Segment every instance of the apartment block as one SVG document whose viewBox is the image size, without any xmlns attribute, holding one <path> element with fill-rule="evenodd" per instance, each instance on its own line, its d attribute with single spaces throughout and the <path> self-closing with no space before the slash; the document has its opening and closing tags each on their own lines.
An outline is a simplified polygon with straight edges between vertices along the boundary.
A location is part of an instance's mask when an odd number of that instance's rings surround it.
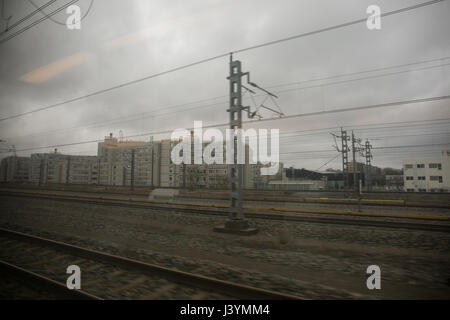
<svg viewBox="0 0 450 320">
<path fill-rule="evenodd" d="M 446 192 L 450 191 L 450 150 L 446 150 L 442 152 L 440 157 L 428 158 L 412 158 L 403 160 L 404 180 L 404 190 L 410 192 Z"/>
<path fill-rule="evenodd" d="M 55 153 L 48 153 L 32 154 L 30 160 L 30 177 L 29 181 L 36 184 L 98 184 L 100 170 L 99 169 L 100 164 L 97 156 L 88 156 L 66 155 L 59 153 L 55 150 Z"/>
<path fill-rule="evenodd" d="M 55 153 L 40 153 L 31 155 L 30 176 L 30 182 L 37 184 L 62 183 L 66 183 L 66 163 L 68 156 L 58 153 L 55 149 Z"/>
<path fill-rule="evenodd" d="M 1 165 L 1 181 L 27 181 L 37 184 L 73 184 L 86 185 L 143 186 L 153 187 L 225 189 L 229 187 L 228 164 L 194 164 L 194 141 L 191 146 L 191 164 L 176 164 L 172 162 L 171 155 L 172 150 L 179 141 L 170 140 L 152 141 L 134 141 L 119 139 L 111 134 L 99 143 L 96 156 L 69 155 L 60 153 L 56 150 L 52 153 L 40 153 L 32 154 L 30 158 L 22 157 L 9 157 L 2 160 Z M 243 164 L 243 187 L 249 190 L 268 183 L 267 179 L 260 174 L 263 164 Z M 247 147 L 245 151 L 247 161 L 249 152 Z"/>
<path fill-rule="evenodd" d="M 134 186 L 160 186 L 161 174 L 160 170 L 161 164 L 161 142 L 129 141 L 122 141 L 114 137 L 110 134 L 104 141 L 98 144 L 98 157 L 101 164 L 100 172 L 101 170 L 100 184 L 109 185 L 130 186 L 133 180 Z"/>
<path fill-rule="evenodd" d="M 5 158 L 1 160 L 0 169 L 0 182 L 26 182 L 29 180 L 30 164 L 30 158 L 24 157 L 11 156 Z"/>
</svg>

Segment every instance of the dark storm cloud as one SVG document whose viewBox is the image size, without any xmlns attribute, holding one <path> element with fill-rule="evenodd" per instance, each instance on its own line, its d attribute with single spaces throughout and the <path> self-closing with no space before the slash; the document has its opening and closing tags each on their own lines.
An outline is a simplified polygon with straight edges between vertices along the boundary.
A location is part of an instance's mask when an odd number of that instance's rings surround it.
<svg viewBox="0 0 450 320">
<path fill-rule="evenodd" d="M 378 4 L 384 12 L 415 4 L 421 1 L 331 1 L 142 1 L 131 1 L 95 1 L 80 30 L 68 30 L 62 26 L 47 20 L 0 46 L 0 116 L 4 117 L 66 100 L 205 58 L 256 44 L 361 18 L 370 4 Z M 193 126 L 193 120 L 201 120 L 206 124 L 227 122 L 226 103 L 196 109 L 192 107 L 214 103 L 227 99 L 208 101 L 176 108 L 164 108 L 227 94 L 227 58 L 214 61 L 45 111 L 0 123 L 0 137 L 15 145 L 18 149 L 88 140 L 101 139 L 111 131 L 118 136 L 119 130 L 127 135 Z M 381 31 L 370 31 L 362 24 L 235 55 L 251 73 L 252 79 L 263 87 L 406 63 L 450 56 L 450 46 L 447 32 L 450 26 L 447 16 L 450 6 L 447 2 L 382 19 Z M 279 104 L 286 115 L 443 95 L 450 93 L 449 66 L 359 81 L 280 93 Z M 263 123 L 259 126 L 281 128 L 282 132 L 342 126 L 349 128 L 363 124 L 441 118 L 450 118 L 449 102 L 428 103 Z M 405 134 L 394 128 L 382 134 L 378 131 L 360 131 L 360 137 L 389 136 L 372 142 L 381 146 L 449 142 L 449 135 L 431 135 L 420 137 L 391 137 Z M 334 142 L 328 132 L 324 131 L 313 135 L 282 140 L 281 153 L 291 150 L 316 150 L 331 149 Z M 320 155 L 284 156 L 287 164 L 314 169 L 334 156 L 333 151 Z M 400 167 L 402 156 L 429 155 L 428 149 L 411 149 L 394 157 L 385 152 L 379 152 L 374 164 Z M 33 10 L 25 1 L 5 1 L 15 20 Z M 96 144 L 60 148 L 61 152 L 96 154 Z M 38 80 L 35 72 L 46 79 L 38 83 L 24 82 L 24 76 L 31 74 Z M 90 127 L 40 134 L 47 131 L 91 125 Z M 440 64 L 434 63 L 393 70 L 400 71 Z M 101 125 L 97 123 L 120 118 L 124 120 Z M 54 18 L 64 22 L 66 15 L 62 12 Z M 280 88 L 298 88 L 319 83 L 312 83 Z M 82 0 L 79 5 L 85 9 L 90 1 Z M 433 132 L 433 127 L 429 128 L 418 133 Z M 435 133 L 446 131 L 436 126 Z M 332 165 L 340 166 L 338 158 Z"/>
</svg>

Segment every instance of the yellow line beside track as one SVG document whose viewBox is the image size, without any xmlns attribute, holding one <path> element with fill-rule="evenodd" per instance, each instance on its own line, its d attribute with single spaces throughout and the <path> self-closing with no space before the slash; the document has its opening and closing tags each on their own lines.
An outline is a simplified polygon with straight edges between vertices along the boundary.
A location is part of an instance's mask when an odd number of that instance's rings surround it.
<svg viewBox="0 0 450 320">
<path fill-rule="evenodd" d="M 384 213 L 362 212 L 356 212 L 340 210 L 325 210 L 303 209 L 288 208 L 266 207 L 247 206 L 243 206 L 243 209 L 255 210 L 260 211 L 276 211 L 280 212 L 301 213 L 327 214 L 342 215 L 365 216 L 403 218 L 413 219 L 430 220 L 449 221 L 449 217 L 437 216 L 431 216 L 415 215 L 396 213 Z M 227 205 L 211 205 L 194 203 L 184 202 L 178 202 L 170 201 L 166 203 L 168 204 L 183 205 L 188 206 L 211 207 L 226 208 L 230 207 Z"/>
<path fill-rule="evenodd" d="M 306 209 L 284 208 L 273 208 L 261 207 L 243 206 L 247 209 L 258 210 L 268 210 L 284 212 L 303 213 L 331 214 L 338 215 L 368 216 L 371 217 L 381 217 L 404 218 L 413 219 L 430 220 L 449 221 L 449 217 L 437 216 L 412 215 L 408 214 L 394 213 L 383 213 L 365 212 L 361 212 L 338 210 L 322 210 Z"/>
<path fill-rule="evenodd" d="M 340 198 L 318 197 L 306 197 L 302 198 L 286 197 L 264 196 L 263 198 L 267 200 L 270 199 L 282 199 L 288 201 L 303 201 L 301 200 L 308 201 L 341 201 L 346 202 L 344 201 L 353 202 L 358 202 L 357 198 Z M 394 203 L 403 205 L 405 204 L 405 200 L 399 199 L 375 199 L 361 198 L 359 201 L 362 203 L 368 203 L 372 202 L 381 203 Z M 251 199 L 248 200 L 252 201 Z"/>
<path fill-rule="evenodd" d="M 354 211 L 338 210 L 321 210 L 298 208 L 266 207 L 252 206 L 243 206 L 243 209 L 262 211 L 271 211 L 295 213 L 305 213 L 320 214 L 341 215 L 362 216 L 371 217 L 380 217 L 401 218 L 425 220 L 450 221 L 450 217 L 440 216 L 416 215 L 397 213 L 358 212 Z M 211 204 L 175 201 L 159 201 L 144 199 L 127 198 L 121 197 L 98 196 L 67 194 L 59 194 L 48 192 L 39 192 L 21 191 L 1 190 L 0 191 L 7 191 L 13 193 L 23 193 L 33 195 L 71 197 L 80 199 L 97 200 L 122 201 L 126 201 L 140 203 L 152 203 L 157 204 L 178 205 L 185 206 L 222 208 L 224 209 L 229 208 L 229 205 L 219 204 Z"/>
</svg>

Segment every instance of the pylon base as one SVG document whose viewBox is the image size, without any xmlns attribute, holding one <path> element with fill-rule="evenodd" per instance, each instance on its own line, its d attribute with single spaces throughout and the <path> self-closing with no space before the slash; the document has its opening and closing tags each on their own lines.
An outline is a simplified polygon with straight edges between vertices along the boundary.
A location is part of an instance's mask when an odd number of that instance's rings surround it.
<svg viewBox="0 0 450 320">
<path fill-rule="evenodd" d="M 258 233 L 258 229 L 250 227 L 248 221 L 244 219 L 230 219 L 226 221 L 226 223 L 222 226 L 217 226 L 212 229 L 216 232 L 233 234 L 240 235 L 244 235 L 248 236 L 250 235 L 254 235 Z"/>
</svg>

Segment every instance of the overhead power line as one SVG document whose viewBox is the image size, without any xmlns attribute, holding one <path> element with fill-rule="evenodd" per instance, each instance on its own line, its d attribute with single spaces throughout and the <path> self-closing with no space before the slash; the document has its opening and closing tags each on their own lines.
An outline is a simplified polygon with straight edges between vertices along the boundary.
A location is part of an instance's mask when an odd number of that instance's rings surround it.
<svg viewBox="0 0 450 320">
<path fill-rule="evenodd" d="M 388 138 L 390 139 L 394 138 L 413 137 L 433 136 L 446 135 L 450 135 L 450 132 L 435 132 L 433 133 L 424 133 L 416 134 L 396 135 L 379 136 L 373 137 L 369 137 L 366 139 L 384 139 Z M 289 139 L 293 138 L 297 139 L 304 136 L 305 137 L 317 135 L 317 133 L 311 133 L 307 134 L 292 134 L 288 136 L 281 136 L 281 133 L 280 135 L 280 139 Z M 336 128 L 338 127 L 334 127 L 332 129 Z M 302 132 L 304 131 L 299 131 Z M 326 133 L 328 132 L 323 132 Z"/>
<path fill-rule="evenodd" d="M 234 51 L 233 53 L 239 53 L 260 48 L 284 42 L 290 41 L 296 39 L 313 35 L 354 25 L 361 23 L 365 23 L 367 21 L 367 17 L 360 19 L 341 24 L 312 31 L 292 36 L 277 40 L 271 41 L 256 45 Z M 380 17 L 385 17 L 417 9 L 427 6 L 439 3 L 446 1 L 447 0 L 433 0 L 435 1 L 430 1 L 411 6 L 396 10 L 380 14 Z"/>
<path fill-rule="evenodd" d="M 44 15 L 47 16 L 47 14 L 43 9 L 45 8 L 41 8 L 36 5 L 32 0 L 28 0 L 28 2 Z M 90 0 L 90 3 L 86 11 L 82 17 L 80 18 L 80 22 L 81 21 L 88 15 L 91 8 L 93 4 L 94 0 Z M 66 26 L 66 23 L 63 23 L 56 20 L 51 17 L 48 17 L 49 19 L 50 20 L 57 24 Z"/>
<path fill-rule="evenodd" d="M 446 57 L 431 59 L 414 62 L 403 64 L 393 65 L 389 66 L 370 69 L 347 73 L 318 78 L 301 81 L 286 83 L 275 85 L 269 86 L 268 88 L 272 88 L 287 86 L 296 84 L 300 84 L 318 81 L 330 80 L 333 79 L 343 77 L 358 75 L 366 73 L 371 73 L 388 70 L 390 69 L 394 69 L 411 66 L 428 63 L 435 62 L 447 60 L 450 59 L 450 56 L 446 56 Z"/>
<path fill-rule="evenodd" d="M 442 96 L 419 99 L 406 100 L 397 102 L 386 103 L 382 104 L 368 105 L 356 107 L 346 108 L 325 111 L 306 113 L 302 113 L 286 116 L 282 118 L 268 118 L 254 121 L 248 120 L 242 122 L 245 123 L 259 123 L 269 121 L 283 121 L 288 119 L 321 115 L 355 111 L 369 109 L 402 105 L 436 101 L 445 100 L 450 99 L 450 95 Z M 93 140 L 61 144 L 28 148 L 19 150 L 17 152 L 45 149 L 85 144 L 90 143 L 97 143 L 104 140 Z M 172 133 L 173 129 L 169 130 L 165 130 L 154 132 L 150 132 L 127 136 L 123 138 L 134 138 L 138 137 Z M 228 126 L 228 123 L 222 123 L 220 124 L 215 124 L 202 126 L 204 129 L 222 127 Z M 192 130 L 195 128 L 189 128 L 186 130 Z"/>
<path fill-rule="evenodd" d="M 375 79 L 385 77 L 412 72 L 426 70 L 448 66 L 450 65 L 450 63 L 445 63 L 447 64 L 436 65 L 419 68 L 415 69 L 398 71 L 378 75 L 374 75 L 363 77 L 353 79 L 349 79 L 321 84 L 317 84 L 309 86 L 304 87 L 292 88 L 275 91 L 274 92 L 278 94 L 294 91 L 301 90 L 316 88 L 324 87 L 348 83 L 364 80 Z"/>
<path fill-rule="evenodd" d="M 367 17 L 364 18 L 337 25 L 308 32 L 256 45 L 221 54 L 177 67 L 161 72 L 127 82 L 94 92 L 44 107 L 10 116 L 0 118 L 0 121 L 3 121 L 46 110 L 77 101 L 101 94 L 117 89 L 138 83 L 150 79 L 177 71 L 201 64 L 228 56 L 231 53 L 240 53 L 288 41 L 322 33 L 329 31 L 346 27 L 364 22 L 366 22 Z M 388 12 L 381 14 L 382 17 L 385 17 L 406 12 L 445 1 L 447 0 L 434 0 Z M 0 40 L 0 44 L 8 39 Z M 53 11 L 49 16 L 54 15 Z"/>
<path fill-rule="evenodd" d="M 313 171 L 317 171 L 319 170 L 330 163 L 336 159 L 341 155 L 339 154 L 336 155 L 332 158 L 316 169 Z"/>
<path fill-rule="evenodd" d="M 23 135 L 18 137 L 11 137 L 8 139 L 18 138 L 22 138 L 50 133 L 61 132 L 78 129 L 85 129 L 105 126 L 109 124 L 113 124 L 130 122 L 147 118 L 155 118 L 181 112 L 176 110 L 159 114 L 155 114 L 159 111 L 166 111 L 169 109 L 174 109 L 187 106 L 191 104 L 215 100 L 227 97 L 226 95 L 223 95 L 191 102 L 169 106 L 161 107 L 148 112 L 132 114 L 126 118 L 120 117 L 104 121 L 98 121 L 85 125 L 51 130 Z M 286 83 L 282 85 L 268 86 L 268 88 L 272 88 L 292 85 L 310 82 L 347 76 L 351 74 L 359 74 L 402 67 L 408 65 L 408 66 L 450 59 L 450 56 L 437 59 L 424 60 L 420 61 L 401 65 L 397 65 L 381 68 L 372 69 L 351 73 L 330 76 L 330 77 Z M 439 67 L 444 66 L 442 65 L 428 67 L 403 71 L 366 77 L 341 81 L 333 82 L 305 87 L 281 90 L 277 91 L 277 93 L 284 94 L 282 93 L 298 90 L 302 90 L 319 87 L 322 87 L 356 81 L 382 77 L 401 73 L 410 72 Z M 226 101 L 214 103 L 191 107 L 187 109 L 181 110 L 184 112 L 229 103 Z"/>
<path fill-rule="evenodd" d="M 367 139 L 377 139 L 392 138 L 411 137 L 418 137 L 427 136 L 446 135 L 450 135 L 450 132 L 435 132 L 433 133 L 424 133 L 416 134 L 398 135 L 382 136 L 370 137 Z"/>
<path fill-rule="evenodd" d="M 450 143 L 438 143 L 436 144 L 428 144 L 414 145 L 410 145 L 392 146 L 380 147 L 376 147 L 372 148 L 375 150 L 386 149 L 396 149 L 403 148 L 418 147 L 422 147 L 437 146 L 450 145 Z"/>
<path fill-rule="evenodd" d="M 217 56 L 205 59 L 186 65 L 174 68 L 158 73 L 142 78 L 131 81 L 124 83 L 105 89 L 94 92 L 89 94 L 74 98 L 47 106 L 26 112 L 10 116 L 4 118 L 0 118 L 0 121 L 3 121 L 24 116 L 30 114 L 50 109 L 70 103 L 81 100 L 101 94 L 115 90 L 124 87 L 157 77 L 197 65 L 223 57 L 228 56 L 228 53 Z"/>
<path fill-rule="evenodd" d="M 450 145 L 450 143 L 440 143 L 438 144 L 431 144 L 411 145 L 399 145 L 395 146 L 379 147 L 375 147 L 372 149 L 382 150 L 387 149 L 391 149 L 412 148 L 426 147 L 435 146 L 445 146 Z M 286 154 L 290 155 L 291 154 L 312 153 L 332 152 L 336 152 L 335 150 L 331 149 L 328 149 L 324 150 L 312 150 L 292 151 L 288 152 L 280 153 L 280 155 Z"/>
<path fill-rule="evenodd" d="M 63 10 L 73 4 L 79 1 L 80 0 L 73 0 L 68 3 L 51 12 L 47 15 L 33 22 L 27 26 L 6 37 L 2 39 L 0 39 L 0 45 L 17 36 L 36 25 L 47 19 L 53 15 Z"/>
<path fill-rule="evenodd" d="M 446 96 L 441 96 L 419 99 L 406 100 L 402 101 L 379 104 L 369 105 L 355 107 L 345 108 L 330 110 L 321 111 L 306 113 L 302 113 L 291 115 L 287 115 L 282 118 L 266 118 L 259 120 L 254 121 L 248 120 L 242 122 L 246 123 L 250 123 L 272 121 L 287 120 L 287 119 L 303 117 L 317 116 L 321 115 L 354 111 L 371 109 L 378 108 L 396 106 L 410 104 L 415 104 L 420 103 L 437 101 L 450 99 L 450 95 L 444 95 Z"/>
<path fill-rule="evenodd" d="M 57 1 L 58 0 L 53 0 L 49 1 L 32 12 L 28 14 L 14 23 L 10 26 L 9 26 L 7 30 L 0 32 L 0 35 L 6 34 L 19 25 L 29 19 L 41 10 L 44 9 L 50 5 Z"/>
</svg>

